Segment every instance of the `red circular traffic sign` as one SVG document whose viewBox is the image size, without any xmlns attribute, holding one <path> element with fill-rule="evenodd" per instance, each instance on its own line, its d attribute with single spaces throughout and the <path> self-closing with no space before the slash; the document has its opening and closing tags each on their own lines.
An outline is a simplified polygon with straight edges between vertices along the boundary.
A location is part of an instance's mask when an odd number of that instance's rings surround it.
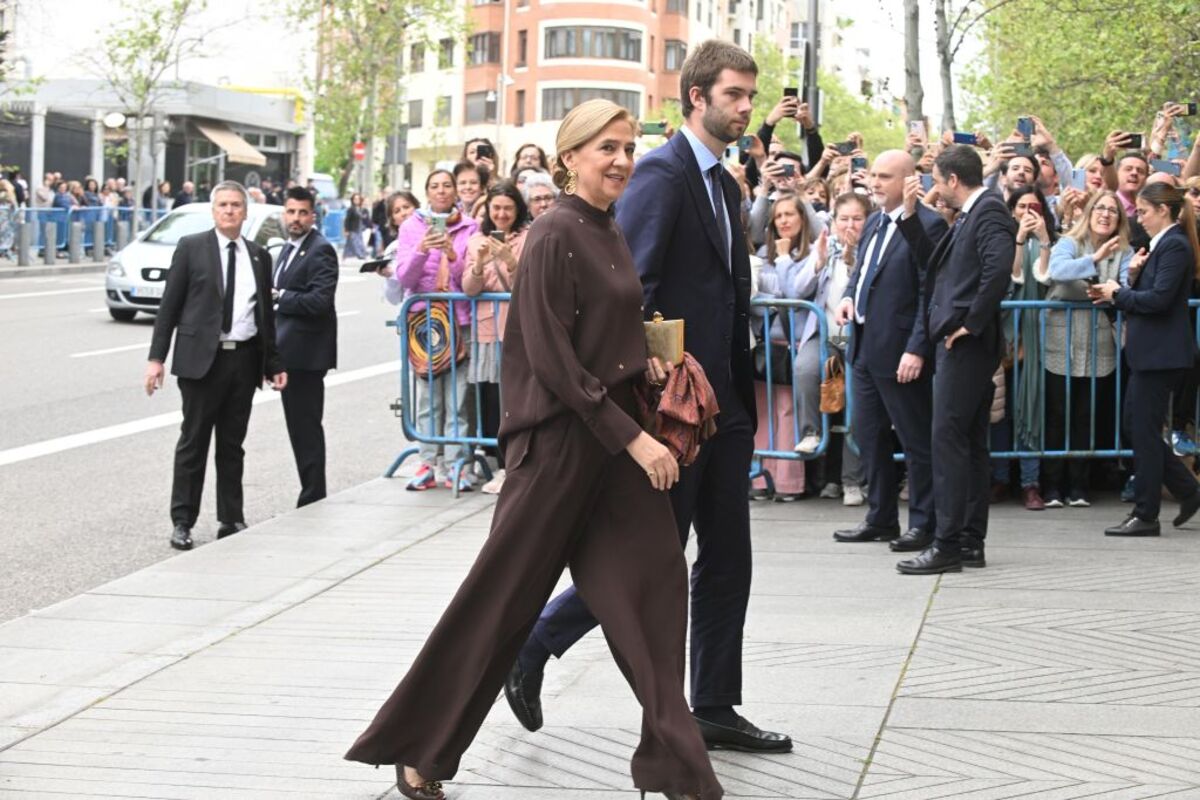
<svg viewBox="0 0 1200 800">
<path fill-rule="evenodd" d="M 356 141 L 353 146 L 353 156 L 355 161 L 361 161 L 365 160 L 366 154 L 366 147 L 365 143 L 361 141 Z"/>
</svg>

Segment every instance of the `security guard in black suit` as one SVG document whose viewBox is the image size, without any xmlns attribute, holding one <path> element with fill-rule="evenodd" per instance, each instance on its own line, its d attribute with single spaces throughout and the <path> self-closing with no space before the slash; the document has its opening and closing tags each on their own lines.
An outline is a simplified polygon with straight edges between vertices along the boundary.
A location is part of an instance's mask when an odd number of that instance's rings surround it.
<svg viewBox="0 0 1200 800">
<path fill-rule="evenodd" d="M 183 421 L 175 455 L 171 509 L 174 527 L 170 546 L 184 551 L 192 548 L 191 530 L 199 514 L 209 442 L 216 430 L 216 447 L 218 539 L 245 528 L 242 491 L 243 447 L 254 392 L 265 376 L 276 390 L 283 390 L 288 382 L 275 346 L 274 315 L 271 302 L 270 257 L 264 249 L 240 235 L 247 214 L 248 196 L 241 184 L 225 180 L 212 191 L 212 211 L 216 230 L 182 237 L 176 247 L 155 323 L 144 383 L 148 396 L 162 385 L 165 361 L 175 334 L 175 354 L 170 371 L 177 376 L 182 399 Z"/>
<path fill-rule="evenodd" d="M 915 209 L 921 185 L 915 176 L 906 180 L 905 211 L 897 227 L 928 266 L 925 287 L 927 330 L 935 352 L 932 433 L 936 526 L 933 545 L 914 558 L 899 562 L 896 569 L 905 574 L 935 574 L 985 566 L 984 541 L 987 532 L 989 473 L 988 422 L 994 387 L 991 379 L 1000 361 L 1004 341 L 1000 320 L 1000 304 L 1009 285 L 1015 250 L 1016 225 L 1001 195 L 982 186 L 982 160 L 972 147 L 958 144 L 943 151 L 933 166 L 934 187 L 947 204 L 961 211 L 952 228 L 934 248 Z"/>
<path fill-rule="evenodd" d="M 287 428 L 301 484 L 298 508 L 326 497 L 326 453 L 323 427 L 324 379 L 327 371 L 337 366 L 337 320 L 335 298 L 339 274 L 338 258 L 335 249 L 315 228 L 315 198 L 310 190 L 297 186 L 287 190 L 284 203 L 284 219 L 289 239 L 280 252 L 273 273 L 276 319 L 276 342 L 281 359 L 289 377 L 282 399 Z"/>
</svg>

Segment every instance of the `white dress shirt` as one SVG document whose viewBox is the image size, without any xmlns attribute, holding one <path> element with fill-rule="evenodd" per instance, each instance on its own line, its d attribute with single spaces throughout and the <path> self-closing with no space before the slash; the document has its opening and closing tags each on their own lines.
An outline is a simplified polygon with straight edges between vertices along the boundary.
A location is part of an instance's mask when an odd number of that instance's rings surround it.
<svg viewBox="0 0 1200 800">
<path fill-rule="evenodd" d="M 1148 252 L 1153 252 L 1156 246 L 1166 233 L 1168 233 L 1172 228 L 1176 227 L 1178 223 L 1172 223 L 1172 224 L 1161 230 L 1150 240 Z"/>
<path fill-rule="evenodd" d="M 858 314 L 859 300 L 864 288 L 871 257 L 879 235 L 878 227 L 863 252 L 864 260 L 860 272 L 854 296 L 854 303 L 856 320 L 860 325 L 865 323 L 865 317 Z M 880 259 L 886 251 L 892 237 L 896 233 L 897 224 L 905 210 L 903 204 L 889 212 L 884 212 L 891 219 L 883 234 L 883 243 L 880 253 Z"/>
<path fill-rule="evenodd" d="M 257 290 L 253 272 L 254 268 L 248 248 L 243 237 L 239 236 L 236 240 L 236 254 L 233 317 L 230 332 L 220 334 L 221 341 L 246 341 L 258 334 L 255 319 L 255 302 Z M 228 263 L 228 244 L 233 241 L 216 230 L 218 242 L 220 273 L 223 291 L 228 291 L 228 287 L 224 287 Z"/>
</svg>

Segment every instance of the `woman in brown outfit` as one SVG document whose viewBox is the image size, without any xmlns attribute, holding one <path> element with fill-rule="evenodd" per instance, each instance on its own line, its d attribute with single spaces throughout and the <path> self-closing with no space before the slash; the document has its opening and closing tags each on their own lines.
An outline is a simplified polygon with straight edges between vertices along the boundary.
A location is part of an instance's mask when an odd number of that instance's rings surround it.
<svg viewBox="0 0 1200 800">
<path fill-rule="evenodd" d="M 404 679 L 345 757 L 371 764 L 396 764 L 400 794 L 420 800 L 441 800 L 440 780 L 450 779 L 498 695 L 506 675 L 566 565 L 580 593 L 600 621 L 616 661 L 643 706 L 642 739 L 631 761 L 634 786 L 676 798 L 718 799 L 722 794 L 697 726 L 686 704 L 683 687 L 687 591 L 687 569 L 666 491 L 678 480 L 678 467 L 668 450 L 638 427 L 633 382 L 645 379 L 646 356 L 641 287 L 627 245 L 609 210 L 632 174 L 635 122 L 628 111 L 606 100 L 591 100 L 570 111 L 556 136 L 565 195 L 531 227 L 519 265 L 505 333 L 502 373 L 503 416 L 499 436 L 509 467 L 489 536 L 471 570 Z"/>
</svg>

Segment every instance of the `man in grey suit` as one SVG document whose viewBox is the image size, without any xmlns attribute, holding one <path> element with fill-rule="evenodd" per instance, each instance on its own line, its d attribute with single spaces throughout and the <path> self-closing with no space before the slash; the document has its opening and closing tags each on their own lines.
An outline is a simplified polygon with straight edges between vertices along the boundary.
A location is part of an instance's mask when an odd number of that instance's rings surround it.
<svg viewBox="0 0 1200 800">
<path fill-rule="evenodd" d="M 177 377 L 182 398 L 183 421 L 175 455 L 170 516 L 174 526 L 170 544 L 179 551 L 192 549 L 191 531 L 199 514 L 209 443 L 215 429 L 216 447 L 218 539 L 244 529 L 242 482 L 244 452 L 242 446 L 250 416 L 253 395 L 265 376 L 276 390 L 283 390 L 288 382 L 276 349 L 271 292 L 271 259 L 265 250 L 240 235 L 249 204 L 245 188 L 228 180 L 215 187 L 211 195 L 215 230 L 182 237 L 176 247 L 155 324 L 144 381 L 148 396 L 163 385 L 164 365 L 174 333 L 175 351 L 171 372 Z"/>
</svg>

